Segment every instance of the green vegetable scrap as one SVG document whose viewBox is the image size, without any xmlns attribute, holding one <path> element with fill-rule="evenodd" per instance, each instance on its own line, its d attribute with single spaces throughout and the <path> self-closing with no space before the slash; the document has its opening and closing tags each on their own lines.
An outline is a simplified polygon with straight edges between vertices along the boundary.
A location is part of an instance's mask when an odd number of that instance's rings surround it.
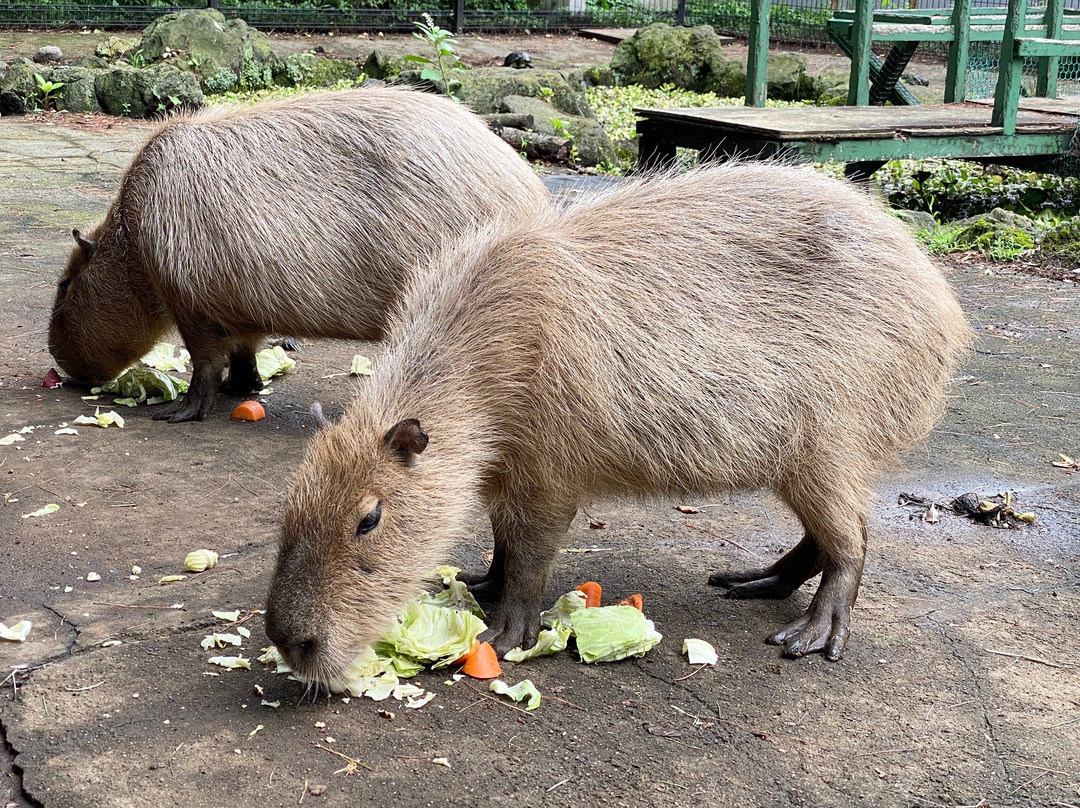
<svg viewBox="0 0 1080 808">
<path fill-rule="evenodd" d="M 261 378 L 264 382 L 289 372 L 295 368 L 296 362 L 285 351 L 281 346 L 276 346 L 256 352 L 256 361 L 257 369 Z"/>
<path fill-rule="evenodd" d="M 577 643 L 578 652 L 582 661 L 587 663 L 616 661 L 632 656 L 642 656 L 662 639 L 662 635 L 656 631 L 653 622 L 645 618 L 643 613 L 634 607 L 617 605 L 577 610 L 571 614 L 570 619 Z"/>
<path fill-rule="evenodd" d="M 440 580 L 445 588 L 436 594 L 429 594 L 422 597 L 423 602 L 438 606 L 469 612 L 482 620 L 485 616 L 484 612 L 468 589 L 465 583 L 457 580 L 456 576 L 462 570 L 451 566 L 443 565 L 436 568 L 434 572 L 434 577 Z"/>
<path fill-rule="evenodd" d="M 92 388 L 92 394 L 101 392 L 118 394 L 124 398 L 113 399 L 117 405 L 135 406 L 139 403 L 156 404 L 174 400 L 188 390 L 188 382 L 153 368 L 133 366 L 122 373 L 118 378 L 99 387 Z"/>
<path fill-rule="evenodd" d="M 535 657 L 554 654 L 565 649 L 572 632 L 570 625 L 559 621 L 553 628 L 541 630 L 538 635 L 536 644 L 527 650 L 517 647 L 506 653 L 503 658 L 508 661 L 518 663 Z"/>
<path fill-rule="evenodd" d="M 541 701 L 541 695 L 539 691 L 531 681 L 527 679 L 512 687 L 497 679 L 490 682 L 490 689 L 498 695 L 505 695 L 519 702 L 528 697 L 528 702 L 525 709 L 531 711 L 537 708 Z"/>
<path fill-rule="evenodd" d="M 165 372 L 186 372 L 190 360 L 190 355 L 188 351 L 181 348 L 178 354 L 174 356 L 175 346 L 169 343 L 158 343 L 151 351 L 141 358 L 142 363 L 152 368 Z"/>
<path fill-rule="evenodd" d="M 554 627 L 561 623 L 567 627 L 571 626 L 571 617 L 573 613 L 586 608 L 586 596 L 584 592 L 575 589 L 565 594 L 558 599 L 549 610 L 542 612 L 540 617 L 541 625 L 550 628 Z"/>
<path fill-rule="evenodd" d="M 395 626 L 383 641 L 375 645 L 376 649 L 388 656 L 404 656 L 417 662 L 430 663 L 432 668 L 447 667 L 470 650 L 476 637 L 487 628 L 483 621 L 470 612 L 447 608 L 430 603 L 415 602 L 408 605 Z"/>
<path fill-rule="evenodd" d="M 82 415 L 75 418 L 73 423 L 83 425 L 96 425 L 107 429 L 111 424 L 123 429 L 125 423 L 123 417 L 113 411 L 101 413 L 100 408 L 96 407 L 94 416 L 88 416 Z"/>
</svg>

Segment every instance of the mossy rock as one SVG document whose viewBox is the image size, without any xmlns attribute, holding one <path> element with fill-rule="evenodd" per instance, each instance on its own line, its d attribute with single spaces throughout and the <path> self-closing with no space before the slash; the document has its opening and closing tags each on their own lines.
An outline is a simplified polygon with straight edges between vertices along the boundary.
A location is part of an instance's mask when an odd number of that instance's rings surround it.
<svg viewBox="0 0 1080 808">
<path fill-rule="evenodd" d="M 55 94 L 57 109 L 78 113 L 101 112 L 101 107 L 96 96 L 96 71 L 90 68 L 73 66 L 55 67 L 51 72 L 50 81 L 64 84 Z"/>
<path fill-rule="evenodd" d="M 989 226 L 1002 226 L 1022 230 L 1032 235 L 1038 232 L 1038 227 L 1034 221 L 1028 217 L 1002 208 L 996 208 L 988 213 L 981 214 L 952 222 L 950 226 L 961 229 L 978 225 Z"/>
<path fill-rule="evenodd" d="M 602 87 L 615 86 L 616 81 L 614 72 L 610 66 L 595 66 L 584 69 L 582 73 L 586 85 L 590 87 Z"/>
<path fill-rule="evenodd" d="M 768 55 L 766 74 L 768 88 L 767 93 L 769 98 L 776 100 L 800 100 L 816 97 L 813 80 L 807 75 L 807 58 L 800 53 L 780 52 Z"/>
<path fill-rule="evenodd" d="M 845 70 L 833 69 L 826 69 L 820 73 L 810 77 L 811 93 L 819 102 L 831 100 L 837 98 L 843 98 L 845 105 L 849 86 L 849 72 Z"/>
<path fill-rule="evenodd" d="M 923 211 L 919 211 L 902 209 L 892 210 L 893 215 L 905 223 L 912 231 L 917 232 L 923 231 L 928 232 L 934 232 L 938 227 L 938 223 L 932 214 Z"/>
<path fill-rule="evenodd" d="M 38 89 L 35 74 L 41 75 L 43 79 L 48 80 L 52 69 L 40 66 L 25 58 L 20 58 L 10 63 L 0 83 L 0 115 L 18 115 L 41 108 L 41 95 Z"/>
<path fill-rule="evenodd" d="M 104 58 L 94 55 L 87 55 L 81 57 L 73 62 L 71 66 L 95 69 L 107 69 L 110 63 Z"/>
<path fill-rule="evenodd" d="M 540 69 L 521 70 L 501 67 L 491 67 L 462 71 L 454 76 L 462 82 L 456 97 L 478 114 L 498 113 L 501 109 L 503 99 L 509 96 L 541 97 L 562 113 L 587 118 L 595 118 L 594 114 L 588 104 L 580 71 L 563 71 Z M 405 79 L 407 73 L 402 73 L 400 78 Z"/>
<path fill-rule="evenodd" d="M 191 9 L 165 15 L 151 23 L 143 32 L 141 42 L 142 57 L 152 64 L 179 54 L 172 62 L 179 68 L 192 72 L 202 81 L 210 79 L 219 83 L 226 70 L 238 76 L 234 86 L 242 89 L 261 89 L 273 85 L 272 66 L 276 60 L 269 36 L 249 27 L 241 18 L 228 20 L 216 9 Z"/>
<path fill-rule="evenodd" d="M 395 77 L 403 70 L 405 62 L 402 58 L 396 57 L 382 50 L 376 49 L 370 53 L 363 65 L 363 73 L 370 78 L 383 80 Z"/>
<path fill-rule="evenodd" d="M 1039 243 L 1040 249 L 1045 253 L 1070 264 L 1080 266 L 1080 217 L 1073 217 L 1057 225 L 1046 232 L 1042 237 Z"/>
<path fill-rule="evenodd" d="M 204 99 L 199 85 L 194 76 L 171 65 L 161 64 L 139 70 L 122 64 L 96 74 L 96 90 L 99 103 L 103 110 L 111 114 L 139 118 L 151 117 L 176 108 L 192 108 L 201 106 Z"/>
<path fill-rule="evenodd" d="M 275 62 L 272 68 L 272 77 L 275 85 L 289 87 L 301 86 L 320 87 L 330 86 L 340 81 L 358 78 L 362 72 L 356 61 L 321 57 L 307 53 L 290 55 L 282 60 Z"/>
<path fill-rule="evenodd" d="M 502 99 L 500 112 L 529 115 L 533 118 L 533 131 L 543 134 L 572 138 L 576 162 L 584 166 L 594 166 L 603 163 L 614 164 L 616 157 L 615 147 L 604 128 L 593 118 L 570 115 L 559 110 L 541 98 L 512 95 Z"/>
<path fill-rule="evenodd" d="M 961 228 L 956 238 L 956 244 L 961 247 L 977 249 L 993 260 L 1014 260 L 1021 252 L 1035 248 L 1035 238 L 1028 230 L 983 216 L 976 221 Z"/>
<path fill-rule="evenodd" d="M 139 48 L 140 44 L 140 37 L 126 37 L 110 36 L 104 41 L 95 46 L 94 55 L 104 60 L 115 61 L 120 59 Z"/>
<path fill-rule="evenodd" d="M 639 29 L 633 36 L 619 43 L 612 58 L 611 69 L 615 80 L 621 84 L 637 84 L 653 90 L 668 84 L 697 92 L 717 91 L 718 81 L 728 86 L 739 71 L 737 60 L 725 55 L 722 50 L 721 41 L 711 26 L 699 26 L 695 28 L 674 27 L 665 23 L 655 23 Z M 745 68 L 741 67 L 742 80 L 745 84 Z"/>
</svg>

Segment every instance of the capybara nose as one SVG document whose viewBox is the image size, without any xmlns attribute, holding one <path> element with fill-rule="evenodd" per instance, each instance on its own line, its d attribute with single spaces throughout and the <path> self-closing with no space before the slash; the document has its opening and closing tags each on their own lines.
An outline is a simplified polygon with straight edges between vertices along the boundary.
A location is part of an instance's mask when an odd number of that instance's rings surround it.
<svg viewBox="0 0 1080 808">
<path fill-rule="evenodd" d="M 291 643 L 287 646 L 289 653 L 289 657 L 297 663 L 303 663 L 316 656 L 318 649 L 318 641 L 314 638 Z"/>
</svg>

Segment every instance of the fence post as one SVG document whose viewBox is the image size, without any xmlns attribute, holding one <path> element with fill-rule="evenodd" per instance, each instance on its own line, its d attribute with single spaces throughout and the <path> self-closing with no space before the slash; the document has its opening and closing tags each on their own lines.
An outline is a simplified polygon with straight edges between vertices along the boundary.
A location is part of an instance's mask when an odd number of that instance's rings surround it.
<svg viewBox="0 0 1080 808">
<path fill-rule="evenodd" d="M 455 0 L 454 12 L 452 26 L 453 34 L 458 35 L 463 34 L 464 24 L 464 0 Z"/>
<path fill-rule="evenodd" d="M 686 0 L 678 0 L 677 7 L 676 26 L 681 27 L 685 26 L 686 4 Z"/>
<path fill-rule="evenodd" d="M 219 9 L 219 0 L 207 0 L 207 8 L 214 9 Z"/>
</svg>

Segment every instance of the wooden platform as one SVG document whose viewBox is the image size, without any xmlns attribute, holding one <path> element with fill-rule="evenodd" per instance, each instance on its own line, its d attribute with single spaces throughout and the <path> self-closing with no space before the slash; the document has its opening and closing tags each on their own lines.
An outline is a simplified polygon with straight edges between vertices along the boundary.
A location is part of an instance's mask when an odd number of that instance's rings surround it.
<svg viewBox="0 0 1080 808">
<path fill-rule="evenodd" d="M 1076 99 L 1024 99 L 1030 104 L 1020 106 L 1016 135 L 1004 137 L 1001 127 L 990 127 L 992 104 L 971 102 L 962 104 L 888 107 L 821 107 L 775 108 L 733 107 L 656 110 L 639 108 L 640 166 L 653 167 L 673 163 L 676 147 L 695 148 L 712 157 L 785 155 L 811 161 L 831 161 L 870 165 L 887 160 L 936 156 L 1018 162 L 1016 158 L 1034 158 L 1064 153 L 1077 132 Z"/>
<path fill-rule="evenodd" d="M 1021 97 L 1018 103 L 1020 111 L 1028 111 L 1052 113 L 1077 117 L 1080 113 L 1080 96 L 1062 96 L 1057 98 Z M 974 99 L 972 103 L 993 107 L 994 99 Z"/>
</svg>

